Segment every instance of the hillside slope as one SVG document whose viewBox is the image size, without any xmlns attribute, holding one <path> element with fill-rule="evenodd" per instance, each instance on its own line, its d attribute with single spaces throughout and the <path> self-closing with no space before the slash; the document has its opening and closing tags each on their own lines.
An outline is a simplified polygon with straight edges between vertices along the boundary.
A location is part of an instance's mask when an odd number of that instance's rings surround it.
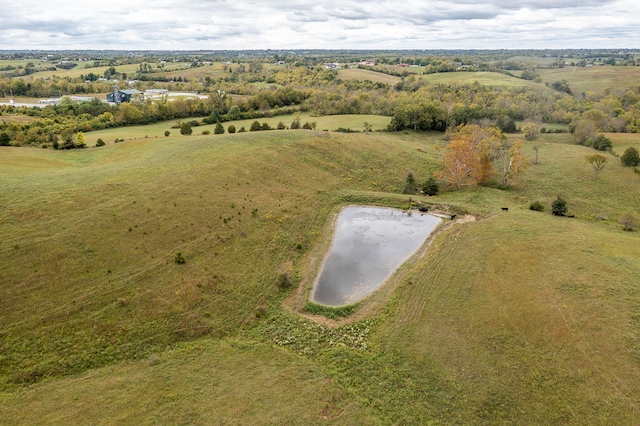
<svg viewBox="0 0 640 426">
<path fill-rule="evenodd" d="M 0 424 L 18 424 L 21 418 L 60 424 L 76 419 L 82 423 L 151 423 L 166 419 L 182 423 L 415 424 L 636 424 L 640 419 L 640 233 L 623 232 L 618 222 L 623 213 L 635 213 L 640 202 L 640 177 L 613 157 L 597 179 L 584 157 L 593 150 L 569 144 L 565 135 L 548 135 L 538 142 L 541 163 L 532 167 L 513 189 L 470 188 L 420 200 L 474 215 L 475 221 L 447 223 L 423 256 L 400 270 L 388 285 L 396 290 L 372 297 L 382 308 L 356 311 L 355 320 L 313 322 L 283 308 L 281 302 L 290 292 L 279 287 L 279 274 L 287 270 L 294 284 L 309 285 L 308 266 L 327 237 L 327 223 L 338 206 L 358 202 L 406 205 L 409 198 L 398 193 L 409 170 L 422 182 L 437 166 L 444 143 L 440 134 L 332 134 L 305 130 L 134 140 L 101 148 L 70 152 L 6 148 L 0 157 L 0 375 Z M 559 194 L 566 199 L 574 219 L 551 216 L 548 205 Z M 610 135 L 616 146 L 640 145 L 635 137 Z M 528 205 L 537 199 L 547 206 L 547 212 L 530 212 Z M 185 255 L 185 265 L 173 262 L 178 251 Z M 527 145 L 526 154 L 533 159 L 533 146 Z"/>
</svg>

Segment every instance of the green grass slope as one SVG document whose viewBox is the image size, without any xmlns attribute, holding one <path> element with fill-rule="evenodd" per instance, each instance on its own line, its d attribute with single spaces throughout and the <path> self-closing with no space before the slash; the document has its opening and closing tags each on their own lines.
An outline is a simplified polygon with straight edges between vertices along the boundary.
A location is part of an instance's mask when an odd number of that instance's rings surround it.
<svg viewBox="0 0 640 426">
<path fill-rule="evenodd" d="M 357 401 L 350 400 L 335 379 L 322 372 L 312 361 L 280 349 L 250 342 L 221 341 L 217 343 L 209 342 L 185 345 L 149 359 L 129 363 L 116 367 L 105 367 L 78 376 L 36 385 L 23 392 L 0 399 L 0 419 L 3 425 L 38 424 L 244 424 L 262 425 L 285 424 L 376 424 L 369 421 L 367 413 Z"/>
<path fill-rule="evenodd" d="M 437 165 L 444 146 L 441 134 L 330 134 L 306 131 L 284 131 L 215 136 L 151 138 L 71 152 L 6 148 L 0 157 L 0 423 L 49 422 L 113 423 L 282 424 L 637 424 L 640 420 L 640 233 L 623 232 L 618 222 L 623 213 L 636 213 L 640 202 L 640 177 L 613 157 L 597 179 L 585 157 L 594 150 L 569 144 L 568 135 L 547 135 L 538 141 L 540 159 L 512 189 L 470 188 L 422 200 L 476 215 L 476 220 L 459 223 L 447 222 L 424 256 L 404 266 L 388 283 L 393 293 L 382 291 L 372 297 L 379 308 L 357 312 L 355 321 L 334 325 L 313 322 L 280 305 L 289 292 L 278 288 L 278 275 L 285 269 L 304 291 L 335 207 L 357 201 L 404 205 L 409 198 L 396 194 L 410 170 L 421 182 Z M 565 197 L 574 219 L 551 216 L 548 206 L 557 195 Z M 640 147 L 638 137 L 611 134 L 615 152 L 626 146 Z M 528 205 L 537 199 L 547 206 L 547 212 L 530 212 Z M 178 250 L 187 258 L 184 266 L 173 263 Z M 527 141 L 525 154 L 533 159 L 533 145 Z"/>
<path fill-rule="evenodd" d="M 1 240 L 0 309 L 2 313 L 0 375 L 2 385 L 36 381 L 43 377 L 80 371 L 117 360 L 145 355 L 167 344 L 204 335 L 225 336 L 256 320 L 256 313 L 280 295 L 277 282 L 279 268 L 287 262 L 297 263 L 314 240 L 339 196 L 335 192 L 349 187 L 391 191 L 399 187 L 409 167 L 420 168 L 422 155 L 414 155 L 421 142 L 409 141 L 398 144 L 377 135 L 337 136 L 304 131 L 275 131 L 204 137 L 147 139 L 70 152 L 4 148 L 0 170 Z M 378 171 L 395 163 L 395 172 L 381 177 Z M 174 264 L 175 253 L 182 252 L 186 259 L 185 265 Z"/>
</svg>

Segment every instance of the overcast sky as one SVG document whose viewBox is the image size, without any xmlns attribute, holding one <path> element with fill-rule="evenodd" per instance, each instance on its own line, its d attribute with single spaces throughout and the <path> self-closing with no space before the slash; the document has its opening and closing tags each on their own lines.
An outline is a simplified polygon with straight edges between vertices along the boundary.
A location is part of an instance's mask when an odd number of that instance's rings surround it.
<svg viewBox="0 0 640 426">
<path fill-rule="evenodd" d="M 299 0 L 280 1 L 272 0 L 82 0 L 0 0 L 0 49 L 169 49 L 173 50 L 300 49 L 492 49 L 547 48 L 640 48 L 640 0 L 493 0 L 481 2 L 470 0 L 403 0 L 360 1 L 344 0 L 317 1 Z"/>
</svg>

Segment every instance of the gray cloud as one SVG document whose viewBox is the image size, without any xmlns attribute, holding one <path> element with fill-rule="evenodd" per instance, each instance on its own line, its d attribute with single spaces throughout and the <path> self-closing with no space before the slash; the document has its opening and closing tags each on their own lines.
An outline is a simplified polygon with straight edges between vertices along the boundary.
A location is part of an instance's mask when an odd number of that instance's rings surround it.
<svg viewBox="0 0 640 426">
<path fill-rule="evenodd" d="M 635 19 L 640 12 L 640 3 L 634 0 L 491 0 L 481 3 L 474 0 L 436 0 L 328 1 L 292 0 L 285 5 L 274 0 L 154 0 L 112 0 L 88 5 L 84 0 L 22 0 L 18 2 L 3 1 L 0 17 L 0 49 L 40 49 L 63 48 L 112 49 L 179 49 L 348 48 L 510 48 L 619 47 L 637 46 L 640 41 L 640 28 Z"/>
</svg>

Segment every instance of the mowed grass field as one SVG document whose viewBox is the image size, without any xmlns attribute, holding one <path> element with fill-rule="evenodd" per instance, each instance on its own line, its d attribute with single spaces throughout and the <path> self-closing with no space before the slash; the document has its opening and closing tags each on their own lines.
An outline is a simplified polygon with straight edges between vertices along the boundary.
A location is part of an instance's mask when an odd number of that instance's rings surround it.
<svg viewBox="0 0 640 426">
<path fill-rule="evenodd" d="M 640 420 L 640 232 L 623 232 L 618 221 L 624 213 L 636 214 L 640 201 L 640 177 L 608 153 L 609 163 L 597 179 L 585 156 L 595 151 L 571 144 L 568 134 L 545 135 L 538 141 L 540 161 L 510 191 L 477 187 L 413 199 L 476 217 L 472 222 L 446 222 L 424 256 L 401 268 L 388 285 L 395 288 L 377 309 L 356 309 L 355 322 L 315 323 L 280 305 L 292 290 L 280 290 L 277 277 L 285 269 L 305 290 L 333 215 L 342 204 L 367 203 L 406 206 L 409 198 L 398 193 L 409 171 L 421 182 L 438 166 L 445 144 L 440 133 L 340 134 L 306 131 L 276 131 L 218 135 L 138 139 L 75 152 L 3 147 L 0 159 L 0 337 L 0 424 L 44 422 L 54 424 L 83 423 L 322 424 L 637 424 Z M 574 219 L 551 216 L 550 203 L 558 195 L 565 197 Z M 637 135 L 611 135 L 615 152 L 640 144 Z M 547 206 L 547 212 L 530 212 L 528 205 L 537 199 Z M 176 252 L 183 252 L 186 264 L 174 264 Z M 533 146 L 527 142 L 526 156 L 533 159 Z"/>
</svg>

